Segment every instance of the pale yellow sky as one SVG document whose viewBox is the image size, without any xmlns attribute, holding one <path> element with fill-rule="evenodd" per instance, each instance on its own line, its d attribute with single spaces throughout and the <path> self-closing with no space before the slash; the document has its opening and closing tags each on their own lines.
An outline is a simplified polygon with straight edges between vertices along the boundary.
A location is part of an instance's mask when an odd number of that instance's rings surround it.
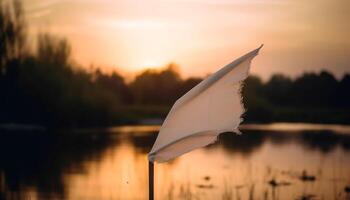
<svg viewBox="0 0 350 200">
<path fill-rule="evenodd" d="M 47 31 L 67 38 L 73 46 L 73 55 L 76 61 L 87 66 L 91 64 L 108 68 L 115 68 L 126 74 L 130 74 L 140 71 L 146 67 L 163 66 L 171 61 L 180 65 L 181 73 L 185 76 L 202 76 L 215 71 L 235 58 L 257 47 L 261 44 L 266 44 L 260 54 L 253 63 L 252 72 L 266 78 L 272 74 L 278 72 L 294 76 L 298 75 L 305 71 L 317 71 L 324 69 L 334 72 L 339 79 L 346 72 L 350 72 L 350 4 L 349 0 L 244 0 L 104 0 L 23 0 L 25 9 L 32 34 L 42 31 Z"/>
</svg>

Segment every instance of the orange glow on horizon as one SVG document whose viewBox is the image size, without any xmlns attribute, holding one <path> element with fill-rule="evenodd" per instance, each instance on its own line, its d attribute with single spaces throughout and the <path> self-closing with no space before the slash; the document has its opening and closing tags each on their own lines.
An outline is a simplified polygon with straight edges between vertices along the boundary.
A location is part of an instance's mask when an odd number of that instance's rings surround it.
<svg viewBox="0 0 350 200">
<path fill-rule="evenodd" d="M 253 62 L 252 72 L 265 78 L 274 73 L 282 73 L 293 76 L 298 75 L 306 71 L 318 71 L 322 69 L 330 70 L 339 78 L 349 70 L 350 43 L 348 37 L 350 30 L 347 20 L 350 16 L 350 3 L 345 0 L 334 2 L 330 0 L 322 0 L 317 4 L 307 1 L 299 1 L 289 0 L 281 2 L 268 1 L 210 0 L 198 1 L 152 0 L 144 3 L 134 0 L 126 1 L 118 0 L 114 1 L 108 0 L 70 0 L 62 1 L 26 0 L 24 6 L 32 35 L 39 31 L 47 31 L 60 36 L 66 37 L 72 44 L 74 58 L 84 66 L 96 65 L 106 68 L 113 66 L 123 74 L 134 74 L 146 68 L 160 67 L 172 62 L 179 64 L 181 73 L 184 77 L 193 76 L 203 76 L 213 72 L 234 59 L 264 43 L 261 53 Z"/>
</svg>

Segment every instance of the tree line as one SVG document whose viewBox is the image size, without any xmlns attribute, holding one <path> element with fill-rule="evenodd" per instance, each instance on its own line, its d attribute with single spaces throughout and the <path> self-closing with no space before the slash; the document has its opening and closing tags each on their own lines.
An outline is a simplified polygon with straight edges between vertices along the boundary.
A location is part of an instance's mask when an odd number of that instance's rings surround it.
<svg viewBox="0 0 350 200">
<path fill-rule="evenodd" d="M 124 78 L 116 72 L 110 73 L 104 73 L 97 68 L 93 70 L 86 70 L 74 63 L 71 57 L 71 50 L 69 42 L 63 38 L 43 33 L 37 36 L 35 48 L 30 47 L 27 42 L 28 37 L 27 28 L 20 1 L 11 2 L 0 0 L 0 123 L 13 123 L 36 124 L 52 127 L 104 126 L 128 123 L 136 123 L 143 118 L 149 118 L 164 117 L 174 101 L 201 81 L 199 77 L 182 78 L 175 63 L 170 64 L 161 70 L 148 69 L 138 74 L 132 82 L 127 83 Z M 326 71 L 318 73 L 306 73 L 294 79 L 281 74 L 273 75 L 266 83 L 256 76 L 250 76 L 245 82 L 242 90 L 247 111 L 244 117 L 247 121 L 256 122 L 283 121 L 302 121 L 336 123 L 349 123 L 350 97 L 350 75 L 346 74 L 341 80 L 337 80 L 332 74 Z"/>
</svg>

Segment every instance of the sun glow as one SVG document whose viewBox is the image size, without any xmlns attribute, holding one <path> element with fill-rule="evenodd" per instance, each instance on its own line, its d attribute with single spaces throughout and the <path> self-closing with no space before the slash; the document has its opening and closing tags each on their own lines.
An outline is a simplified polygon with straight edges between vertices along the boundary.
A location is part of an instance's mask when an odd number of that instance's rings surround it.
<svg viewBox="0 0 350 200">
<path fill-rule="evenodd" d="M 165 63 L 155 60 L 146 60 L 142 62 L 141 60 L 141 64 L 142 63 L 140 67 L 142 68 L 140 69 L 144 68 L 149 69 L 157 69 L 162 67 L 166 64 Z"/>
</svg>

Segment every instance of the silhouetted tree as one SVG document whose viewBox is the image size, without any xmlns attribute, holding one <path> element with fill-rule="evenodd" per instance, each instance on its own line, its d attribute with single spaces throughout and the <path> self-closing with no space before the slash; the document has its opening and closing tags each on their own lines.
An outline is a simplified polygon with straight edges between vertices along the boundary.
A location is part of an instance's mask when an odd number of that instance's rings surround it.
<svg viewBox="0 0 350 200">
<path fill-rule="evenodd" d="M 166 69 L 160 71 L 152 70 L 147 70 L 142 73 L 136 77 L 134 81 L 131 83 L 131 87 L 136 103 L 141 104 L 156 104 L 167 105 L 173 103 L 180 94 L 179 87 L 181 83 L 180 77 L 173 64 L 169 64 Z"/>
<path fill-rule="evenodd" d="M 290 102 L 290 97 L 288 93 L 290 92 L 292 85 L 292 80 L 284 75 L 280 74 L 274 74 L 270 79 L 263 87 L 263 92 L 268 101 L 276 105 L 288 105 L 291 101 Z"/>
<path fill-rule="evenodd" d="M 46 65 L 46 67 L 59 68 L 63 69 L 64 68 L 69 68 L 71 63 L 70 57 L 71 53 L 71 48 L 67 40 L 55 37 L 51 35 L 47 34 L 40 34 L 38 37 L 38 44 L 37 53 L 36 51 L 38 61 L 43 65 Z"/>
<path fill-rule="evenodd" d="M 265 122 L 271 120 L 270 105 L 268 101 L 264 98 L 262 94 L 263 88 L 263 84 L 260 78 L 256 76 L 249 76 L 245 81 L 243 85 L 242 92 L 244 102 L 246 110 L 246 112 L 244 115 L 244 119 L 247 121 L 261 121 Z"/>
<path fill-rule="evenodd" d="M 116 74 L 111 75 L 112 84 L 116 84 L 113 88 L 93 82 L 92 78 L 93 74 L 85 72 L 72 64 L 71 55 L 71 49 L 69 43 L 64 39 L 58 38 L 48 34 L 39 34 L 35 52 L 30 52 L 25 43 L 26 37 L 24 17 L 20 1 L 0 1 L 0 92 L 1 96 L 0 101 L 0 123 L 37 123 L 52 127 L 60 127 L 65 126 L 72 127 L 82 125 L 94 126 L 102 124 L 115 124 L 120 120 L 118 110 L 121 96 L 125 97 L 127 88 L 121 77 Z M 118 91 L 122 88 L 123 91 L 118 97 Z"/>
<path fill-rule="evenodd" d="M 10 66 L 15 64 L 21 58 L 23 54 L 26 50 L 25 45 L 25 30 L 26 28 L 21 3 L 19 0 L 9 1 L 0 0 L 0 61 L 0 74 L 4 74 Z"/>
<path fill-rule="evenodd" d="M 13 108 L 11 105 L 18 103 L 23 99 L 23 94 L 19 92 L 18 78 L 19 68 L 27 49 L 25 43 L 25 27 L 26 27 L 20 1 L 8 1 L 0 0 L 0 111 L 0 121 L 11 118 L 16 116 L 16 112 L 12 112 L 13 109 L 17 110 L 21 110 L 19 107 Z"/>
<path fill-rule="evenodd" d="M 307 73 L 300 77 L 295 80 L 289 95 L 292 101 L 292 105 L 297 106 L 307 106 L 305 107 L 311 106 L 315 107 L 330 106 L 334 106 L 335 102 L 334 103 L 334 98 L 337 91 L 337 81 L 332 74 L 323 70 L 320 74 L 312 73 Z"/>
<path fill-rule="evenodd" d="M 333 97 L 336 102 L 338 102 L 338 106 L 342 108 L 342 107 L 346 107 L 346 108 L 350 109 L 350 74 L 346 74 L 342 79 L 339 84 L 339 86 L 337 92 L 337 97 Z"/>
<path fill-rule="evenodd" d="M 114 93 L 121 99 L 124 104 L 129 104 L 133 103 L 133 99 L 132 94 L 129 87 L 128 86 L 125 82 L 124 78 L 115 72 L 114 71 L 111 75 L 105 74 L 103 74 L 100 70 L 96 70 L 94 75 L 95 79 L 95 83 L 106 89 L 110 90 L 110 92 Z"/>
</svg>

